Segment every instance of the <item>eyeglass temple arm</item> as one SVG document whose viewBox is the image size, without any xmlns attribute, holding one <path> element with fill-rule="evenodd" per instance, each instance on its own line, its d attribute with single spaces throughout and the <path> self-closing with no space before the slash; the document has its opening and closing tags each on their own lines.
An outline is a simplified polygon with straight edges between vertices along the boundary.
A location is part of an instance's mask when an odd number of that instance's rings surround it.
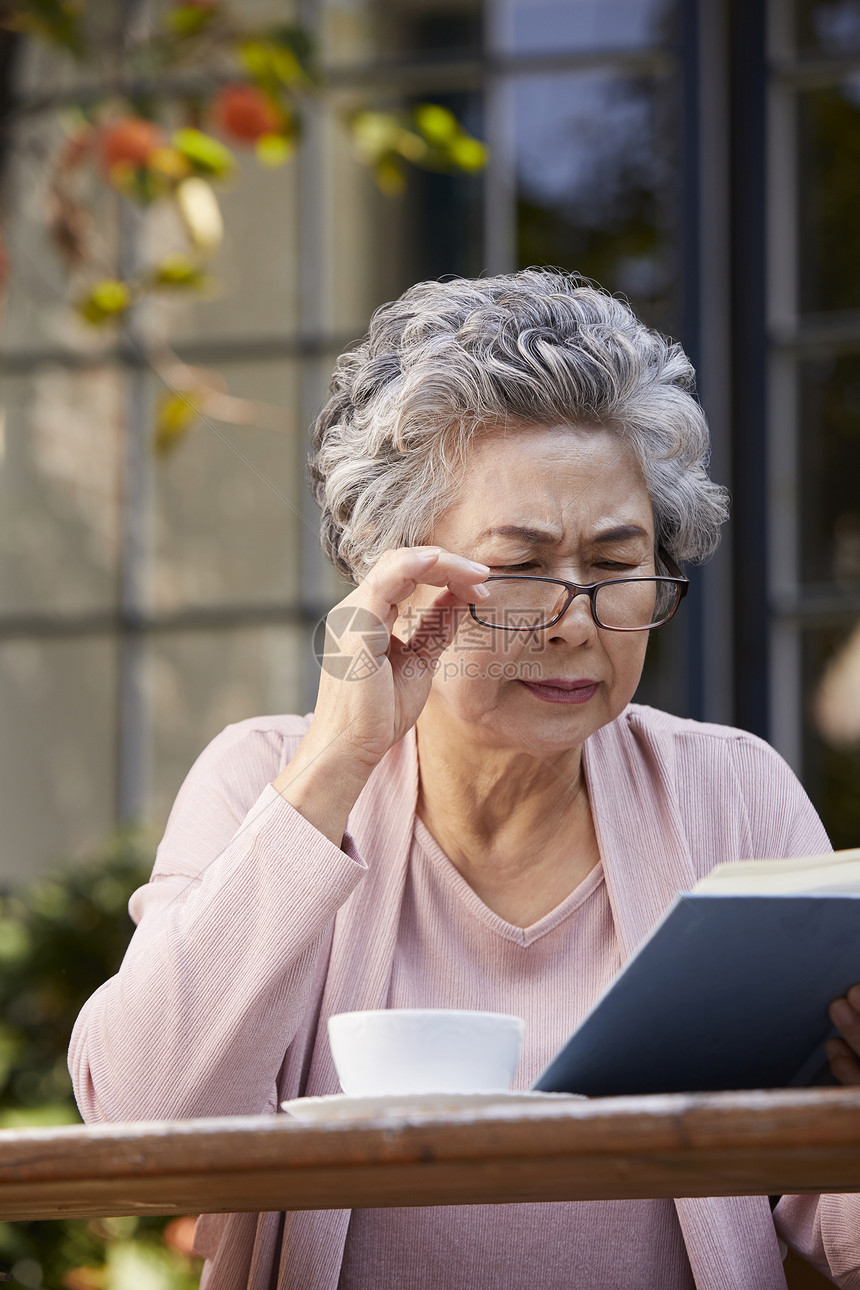
<svg viewBox="0 0 860 1290">
<path fill-rule="evenodd" d="M 681 595 L 685 595 L 689 584 L 689 580 L 663 546 L 657 548 L 657 554 L 659 559 L 665 567 L 668 576 L 684 580 L 681 589 Z"/>
</svg>

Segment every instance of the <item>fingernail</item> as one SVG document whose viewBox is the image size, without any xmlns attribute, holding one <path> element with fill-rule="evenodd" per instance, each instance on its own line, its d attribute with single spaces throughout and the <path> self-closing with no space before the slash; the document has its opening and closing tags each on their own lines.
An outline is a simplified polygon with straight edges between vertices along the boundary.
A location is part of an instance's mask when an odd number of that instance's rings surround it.
<svg viewBox="0 0 860 1290">
<path fill-rule="evenodd" d="M 469 567 L 475 571 L 484 574 L 489 574 L 489 566 L 479 562 L 471 561 L 467 561 Z"/>
<path fill-rule="evenodd" d="M 477 598 L 482 599 L 489 597 L 490 593 L 489 589 L 483 584 L 476 584 L 472 590 Z"/>
</svg>

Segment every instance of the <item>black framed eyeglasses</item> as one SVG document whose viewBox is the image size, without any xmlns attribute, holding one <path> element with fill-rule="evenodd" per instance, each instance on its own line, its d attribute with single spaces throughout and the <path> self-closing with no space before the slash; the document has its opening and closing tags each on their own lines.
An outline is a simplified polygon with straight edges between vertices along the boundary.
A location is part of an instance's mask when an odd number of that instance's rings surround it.
<svg viewBox="0 0 860 1290">
<path fill-rule="evenodd" d="M 551 627 L 561 619 L 577 595 L 586 594 L 589 598 L 592 617 L 598 627 L 615 631 L 639 631 L 657 628 L 671 619 L 688 590 L 689 582 L 666 555 L 661 555 L 662 562 L 672 570 L 671 576 L 636 577 L 606 580 L 587 585 L 536 575 L 490 575 L 484 583 L 491 595 L 483 602 L 469 606 L 472 618 L 481 625 L 504 631 L 530 631 Z"/>
</svg>

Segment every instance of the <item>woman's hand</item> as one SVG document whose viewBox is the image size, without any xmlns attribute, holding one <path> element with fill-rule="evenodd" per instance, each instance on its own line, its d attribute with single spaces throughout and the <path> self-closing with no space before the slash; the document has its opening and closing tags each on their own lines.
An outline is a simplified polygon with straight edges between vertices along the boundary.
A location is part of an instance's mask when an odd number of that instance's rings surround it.
<svg viewBox="0 0 860 1290">
<path fill-rule="evenodd" d="M 846 996 L 832 1002 L 829 1011 L 830 1019 L 839 1030 L 842 1037 L 830 1039 L 825 1048 L 833 1075 L 841 1084 L 860 1085 L 860 984 L 855 984 L 846 992 Z"/>
<path fill-rule="evenodd" d="M 361 584 L 328 614 L 324 654 L 314 721 L 292 762 L 275 782 L 275 787 L 322 832 L 340 844 L 347 815 L 375 766 L 395 743 L 413 726 L 427 700 L 436 663 L 453 638 L 468 606 L 486 595 L 483 583 L 490 569 L 437 547 L 417 547 L 386 551 Z M 416 625 L 406 642 L 393 633 L 400 607 L 422 585 L 442 589 L 429 607 L 416 612 Z"/>
</svg>

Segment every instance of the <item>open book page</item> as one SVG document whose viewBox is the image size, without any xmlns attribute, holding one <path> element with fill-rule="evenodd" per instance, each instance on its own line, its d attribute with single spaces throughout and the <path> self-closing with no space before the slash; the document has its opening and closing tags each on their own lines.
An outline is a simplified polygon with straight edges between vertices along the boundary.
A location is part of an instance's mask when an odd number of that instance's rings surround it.
<svg viewBox="0 0 860 1290">
<path fill-rule="evenodd" d="M 697 884 L 694 890 L 697 894 L 714 895 L 848 894 L 860 893 L 860 848 L 810 857 L 768 860 L 750 860 L 720 865 Z"/>
</svg>

